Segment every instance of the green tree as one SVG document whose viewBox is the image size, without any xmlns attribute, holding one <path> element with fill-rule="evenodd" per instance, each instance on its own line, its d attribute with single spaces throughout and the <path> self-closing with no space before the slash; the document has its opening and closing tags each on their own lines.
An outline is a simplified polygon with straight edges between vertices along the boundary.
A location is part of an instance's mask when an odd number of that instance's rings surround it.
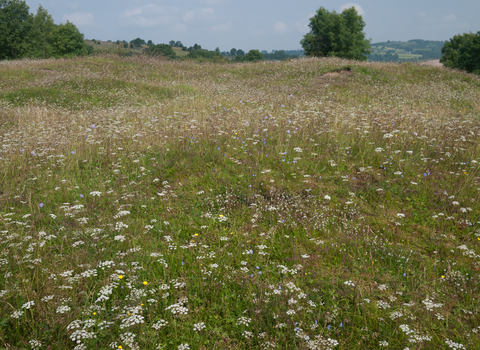
<svg viewBox="0 0 480 350">
<path fill-rule="evenodd" d="M 169 40 L 169 45 L 171 46 L 175 46 L 175 42 L 176 44 L 175 40 L 171 40 L 170 42 Z"/>
<path fill-rule="evenodd" d="M 50 38 L 51 47 L 52 51 L 52 56 L 57 57 L 72 57 L 76 56 L 85 55 L 88 53 L 86 45 L 84 41 L 84 35 L 80 33 L 76 26 L 68 20 L 65 24 L 61 24 L 56 26 L 52 32 Z"/>
<path fill-rule="evenodd" d="M 166 44 L 156 44 L 158 45 L 153 45 L 145 49 L 145 54 L 153 56 L 160 55 L 174 59 L 176 56 L 176 54 L 170 45 Z"/>
<path fill-rule="evenodd" d="M 452 68 L 456 68 L 480 74 L 480 32 L 475 33 L 465 33 L 462 35 L 456 35 L 448 41 L 447 40 L 441 50 L 442 54 L 440 61 L 442 63 L 447 67 Z"/>
<path fill-rule="evenodd" d="M 29 49 L 29 42 L 28 37 L 30 33 L 33 21 L 32 17 L 29 13 L 29 8 L 23 0 L 0 0 L 0 59 L 16 58 L 21 57 L 27 53 Z"/>
<path fill-rule="evenodd" d="M 216 52 L 220 53 L 220 50 L 218 46 L 215 50 Z"/>
<path fill-rule="evenodd" d="M 322 57 L 333 56 L 350 59 L 363 60 L 367 60 L 367 56 L 370 52 L 370 40 L 365 39 L 365 33 L 362 31 L 365 26 L 362 16 L 358 14 L 354 7 L 344 10 L 340 15 L 334 11 L 330 12 L 321 6 L 317 11 L 315 16 L 310 19 L 310 32 L 306 34 L 300 42 L 305 51 L 305 55 L 309 56 Z"/>
<path fill-rule="evenodd" d="M 236 55 L 241 57 L 245 55 L 244 51 L 242 49 L 238 49 Z"/>
<path fill-rule="evenodd" d="M 147 45 L 148 47 L 149 45 L 149 47 L 153 45 L 153 44 L 152 40 L 148 40 Z"/>
<path fill-rule="evenodd" d="M 183 45 L 181 41 L 177 41 L 174 46 L 176 47 L 180 47 L 183 48 Z"/>
<path fill-rule="evenodd" d="M 233 47 L 230 51 L 230 55 L 232 56 L 236 56 L 237 52 L 238 51 L 234 48 Z"/>
<path fill-rule="evenodd" d="M 140 38 L 137 38 L 129 42 L 136 48 L 139 48 L 146 44 L 145 40 L 144 40 Z"/>
<path fill-rule="evenodd" d="M 263 54 L 258 50 L 251 50 L 243 57 L 243 61 L 251 62 L 262 61 L 264 60 Z"/>
<path fill-rule="evenodd" d="M 40 57 L 44 58 L 51 57 L 52 53 L 51 42 L 51 36 L 55 28 L 55 25 L 52 16 L 40 5 L 36 13 L 33 17 L 32 26 L 30 32 L 28 36 L 28 40 L 30 45 L 29 51 L 27 55 L 31 57 Z"/>
</svg>

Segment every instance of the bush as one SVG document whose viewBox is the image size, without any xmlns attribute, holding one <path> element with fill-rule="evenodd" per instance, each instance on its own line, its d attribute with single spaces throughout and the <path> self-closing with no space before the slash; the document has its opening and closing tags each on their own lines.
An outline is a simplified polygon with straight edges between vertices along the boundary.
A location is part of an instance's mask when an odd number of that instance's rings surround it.
<svg viewBox="0 0 480 350">
<path fill-rule="evenodd" d="M 221 54 L 215 51 L 199 50 L 195 50 L 197 51 L 192 51 L 186 56 L 189 58 L 197 59 L 197 58 L 216 59 L 223 58 L 223 56 L 221 56 Z"/>
<path fill-rule="evenodd" d="M 144 50 L 147 55 L 161 55 L 169 58 L 174 59 L 176 58 L 176 54 L 170 45 L 166 44 L 156 44 L 158 45 L 153 45 Z"/>
<path fill-rule="evenodd" d="M 264 59 L 263 54 L 258 50 L 251 50 L 243 57 L 243 61 L 250 62 L 263 61 Z"/>
<path fill-rule="evenodd" d="M 442 49 L 442 56 L 440 60 L 446 67 L 460 69 L 473 73 L 480 74 L 480 31 L 475 34 L 473 33 L 465 33 L 462 35 L 456 35 L 448 41 L 446 41 Z"/>
</svg>

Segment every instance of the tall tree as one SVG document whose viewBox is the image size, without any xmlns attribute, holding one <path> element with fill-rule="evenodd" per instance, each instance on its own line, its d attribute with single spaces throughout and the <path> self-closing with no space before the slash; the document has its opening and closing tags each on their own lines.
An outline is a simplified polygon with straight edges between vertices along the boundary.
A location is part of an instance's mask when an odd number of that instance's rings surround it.
<svg viewBox="0 0 480 350">
<path fill-rule="evenodd" d="M 147 46 L 149 46 L 149 47 L 153 45 L 153 44 L 152 40 L 148 40 L 147 42 Z"/>
<path fill-rule="evenodd" d="M 176 44 L 175 40 L 171 40 L 170 42 L 169 40 L 169 45 L 171 46 L 175 46 L 175 42 Z"/>
<path fill-rule="evenodd" d="M 32 26 L 31 30 L 29 34 L 30 50 L 27 55 L 31 57 L 39 57 L 46 58 L 51 56 L 51 35 L 55 28 L 55 25 L 52 16 L 40 5 L 36 13 L 33 17 Z"/>
<path fill-rule="evenodd" d="M 242 49 L 238 49 L 236 55 L 241 57 L 245 55 L 244 51 Z"/>
<path fill-rule="evenodd" d="M 447 40 L 441 50 L 442 56 L 440 60 L 446 67 L 462 69 L 471 72 L 480 73 L 480 32 L 475 33 L 465 33 L 461 35 L 456 35 L 448 41 Z"/>
<path fill-rule="evenodd" d="M 55 57 L 70 57 L 83 55 L 87 55 L 87 48 L 85 43 L 83 34 L 79 32 L 76 26 L 68 21 L 64 24 L 57 25 L 51 34 L 51 39 L 52 55 Z"/>
<path fill-rule="evenodd" d="M 238 51 L 234 48 L 233 47 L 230 51 L 230 55 L 232 56 L 236 56 L 237 52 Z"/>
<path fill-rule="evenodd" d="M 310 32 L 306 34 L 300 43 L 304 49 L 307 56 L 323 57 L 332 56 L 360 60 L 367 60 L 367 54 L 370 53 L 370 40 L 365 39 L 365 34 L 363 31 L 365 24 L 361 15 L 359 15 L 354 7 L 344 10 L 340 15 L 334 11 L 330 12 L 321 6 L 317 11 L 315 16 L 310 19 Z"/>
<path fill-rule="evenodd" d="M 18 0 L 0 0 L 0 59 L 17 58 L 26 54 L 29 48 L 29 44 L 27 39 L 32 26 L 32 18 L 29 12 L 29 8 L 24 1 Z"/>
</svg>

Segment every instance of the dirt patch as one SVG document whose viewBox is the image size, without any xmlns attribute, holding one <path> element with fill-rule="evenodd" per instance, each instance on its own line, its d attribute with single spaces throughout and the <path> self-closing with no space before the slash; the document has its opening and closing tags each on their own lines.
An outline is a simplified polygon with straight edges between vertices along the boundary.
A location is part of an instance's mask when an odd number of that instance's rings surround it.
<svg viewBox="0 0 480 350">
<path fill-rule="evenodd" d="M 440 64 L 440 60 L 431 60 L 429 61 L 419 63 L 419 65 L 424 66 L 428 66 L 437 68 L 441 68 L 445 66 L 441 63 Z"/>
<path fill-rule="evenodd" d="M 349 67 L 344 67 L 346 68 L 339 69 L 332 72 L 322 74 L 320 77 L 337 77 L 343 75 L 347 75 L 352 73 L 352 69 Z"/>
</svg>

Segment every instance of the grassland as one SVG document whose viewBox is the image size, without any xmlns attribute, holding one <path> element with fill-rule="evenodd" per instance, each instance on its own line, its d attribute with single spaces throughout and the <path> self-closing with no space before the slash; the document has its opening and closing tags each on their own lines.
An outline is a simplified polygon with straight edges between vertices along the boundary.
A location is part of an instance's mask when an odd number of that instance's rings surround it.
<svg viewBox="0 0 480 350">
<path fill-rule="evenodd" d="M 103 56 L 72 59 L 0 62 L 0 170 L 0 348 L 17 349 L 478 349 L 480 345 L 479 289 L 480 285 L 480 145 L 480 77 L 464 73 L 409 64 L 364 63 L 337 59 L 307 59 L 249 64 L 203 64 L 138 57 Z"/>
</svg>

